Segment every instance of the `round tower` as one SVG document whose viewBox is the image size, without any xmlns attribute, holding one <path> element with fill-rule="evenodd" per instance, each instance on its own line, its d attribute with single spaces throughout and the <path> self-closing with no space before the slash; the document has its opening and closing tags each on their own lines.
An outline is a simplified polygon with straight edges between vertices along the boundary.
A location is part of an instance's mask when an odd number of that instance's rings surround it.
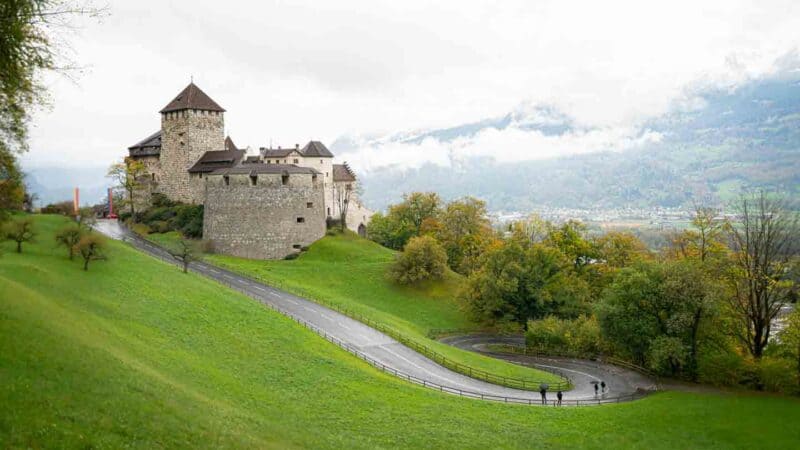
<svg viewBox="0 0 800 450">
<path fill-rule="evenodd" d="M 224 122 L 224 109 L 193 83 L 191 83 L 161 110 L 161 148 L 160 161 L 162 174 L 158 190 L 174 201 L 199 204 L 203 202 L 203 181 L 198 174 L 190 174 L 188 171 L 206 152 L 225 149 Z"/>
</svg>

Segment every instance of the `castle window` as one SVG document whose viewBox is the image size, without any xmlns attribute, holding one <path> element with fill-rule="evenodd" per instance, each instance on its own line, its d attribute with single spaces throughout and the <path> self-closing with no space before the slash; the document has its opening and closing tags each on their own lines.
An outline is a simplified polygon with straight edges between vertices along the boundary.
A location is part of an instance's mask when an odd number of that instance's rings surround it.
<svg viewBox="0 0 800 450">
<path fill-rule="evenodd" d="M 267 164 L 271 164 L 271 160 L 267 160 L 266 162 Z"/>
<path fill-rule="evenodd" d="M 327 215 L 330 216 L 331 216 L 331 209 L 329 206 L 327 209 Z"/>
<path fill-rule="evenodd" d="M 203 178 L 203 174 L 201 171 L 199 174 L 199 178 L 201 179 Z"/>
<path fill-rule="evenodd" d="M 329 177 L 329 172 L 326 172 L 325 175 L 327 177 Z"/>
<path fill-rule="evenodd" d="M 316 174 L 312 174 L 312 181 L 315 182 L 316 182 L 317 178 L 317 175 Z"/>
<path fill-rule="evenodd" d="M 282 185 L 287 185 L 289 180 L 289 175 L 282 175 L 281 179 L 282 181 Z"/>
<path fill-rule="evenodd" d="M 154 181 L 155 181 L 155 173 L 151 173 L 151 180 Z"/>
<path fill-rule="evenodd" d="M 299 244 L 293 244 L 292 248 L 295 249 L 300 249 L 303 247 Z"/>
<path fill-rule="evenodd" d="M 299 159 L 295 158 L 294 160 L 293 158 L 293 163 L 296 164 L 300 163 L 299 162 Z"/>
<path fill-rule="evenodd" d="M 256 186 L 257 184 L 257 175 L 252 175 L 251 174 L 250 179 L 251 186 Z"/>
<path fill-rule="evenodd" d="M 307 202 L 306 205 L 307 208 L 312 208 L 313 206 L 313 202 Z"/>
<path fill-rule="evenodd" d="M 225 175 L 224 177 L 223 175 L 223 180 L 225 185 L 228 186 L 230 185 L 230 180 L 229 176 Z"/>
<path fill-rule="evenodd" d="M 324 164 L 322 159 L 321 161 L 320 159 L 320 163 L 321 165 Z"/>
<path fill-rule="evenodd" d="M 304 217 L 297 217 L 297 220 L 296 218 L 297 223 L 304 223 L 305 221 Z"/>
</svg>

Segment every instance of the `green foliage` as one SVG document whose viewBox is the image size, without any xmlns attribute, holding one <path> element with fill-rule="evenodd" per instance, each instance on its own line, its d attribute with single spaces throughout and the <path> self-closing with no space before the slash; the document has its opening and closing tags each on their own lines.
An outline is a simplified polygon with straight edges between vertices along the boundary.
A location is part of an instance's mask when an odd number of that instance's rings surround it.
<svg viewBox="0 0 800 450">
<path fill-rule="evenodd" d="M 83 259 L 83 270 L 88 271 L 90 262 L 97 260 L 102 260 L 106 259 L 105 253 L 107 244 L 105 238 L 97 233 L 83 235 L 75 247 L 76 251 Z"/>
<path fill-rule="evenodd" d="M 16 253 L 22 253 L 22 244 L 28 242 L 33 242 L 37 233 L 35 227 L 34 220 L 29 216 L 23 216 L 11 220 L 3 225 L 2 230 L 3 237 L 16 243 Z"/>
<path fill-rule="evenodd" d="M 561 353 L 583 355 L 596 355 L 602 350 L 601 335 L 599 325 L 596 319 L 591 316 L 582 315 L 575 319 L 563 319 L 553 316 L 549 316 L 541 320 L 533 320 L 528 322 L 526 335 L 526 344 L 530 349 L 557 354 Z"/>
<path fill-rule="evenodd" d="M 203 227 L 203 205 L 190 205 L 174 202 L 157 197 L 157 202 L 150 208 L 136 214 L 138 223 L 146 225 L 148 229 L 145 233 L 167 233 L 171 231 L 178 231 L 184 236 L 191 239 L 198 239 L 202 237 Z M 141 233 L 146 231 L 144 229 L 140 229 Z"/>
<path fill-rule="evenodd" d="M 622 355 L 642 364 L 646 364 L 665 374 L 676 375 L 683 373 L 696 378 L 697 356 L 702 338 L 701 327 L 715 317 L 719 300 L 716 285 L 702 268 L 688 261 L 662 264 L 650 262 L 621 270 L 596 307 L 596 312 L 604 335 Z"/>
<path fill-rule="evenodd" d="M 572 264 L 558 250 L 541 244 L 530 244 L 527 240 L 517 239 L 510 239 L 488 250 L 485 254 L 482 267 L 470 276 L 461 294 L 474 318 L 484 323 L 493 324 L 500 322 L 516 322 L 524 327 L 530 319 L 539 319 L 551 314 L 574 317 L 585 311 L 589 295 L 588 285 L 574 274 Z"/>
<path fill-rule="evenodd" d="M 483 251 L 495 240 L 487 215 L 485 202 L 471 197 L 467 197 L 463 199 L 453 201 L 447 204 L 440 218 L 441 225 L 436 227 L 436 236 L 447 252 L 448 264 L 453 270 L 464 275 L 468 275 L 478 268 Z"/>
<path fill-rule="evenodd" d="M 780 392 L 790 394 L 796 394 L 800 393 L 800 386 L 795 362 L 787 358 L 773 357 L 765 356 L 758 361 L 757 366 L 757 373 L 760 386 L 767 391 Z"/>
<path fill-rule="evenodd" d="M 429 236 L 412 237 L 405 247 L 404 251 L 396 256 L 395 260 L 387 271 L 388 276 L 397 283 L 405 285 L 413 285 L 425 281 L 442 279 L 447 269 L 447 256 L 441 245 L 433 238 Z"/>
<path fill-rule="evenodd" d="M 73 201 L 61 201 L 63 202 L 52 203 L 42 207 L 40 212 L 43 214 L 57 214 L 65 216 L 73 216 Z"/>
<path fill-rule="evenodd" d="M 77 224 L 72 223 L 61 228 L 55 235 L 55 239 L 58 245 L 67 248 L 69 259 L 73 260 L 77 245 L 80 241 L 84 234 L 84 230 Z"/>
</svg>

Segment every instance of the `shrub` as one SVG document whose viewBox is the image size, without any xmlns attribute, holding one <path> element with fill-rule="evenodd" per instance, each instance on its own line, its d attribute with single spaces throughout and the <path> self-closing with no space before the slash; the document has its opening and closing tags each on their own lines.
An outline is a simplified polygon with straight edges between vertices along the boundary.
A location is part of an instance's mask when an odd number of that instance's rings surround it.
<svg viewBox="0 0 800 450">
<path fill-rule="evenodd" d="M 554 316 L 549 316 L 542 320 L 528 321 L 528 329 L 526 333 L 526 343 L 529 348 L 547 352 L 594 355 L 600 352 L 602 348 L 599 324 L 595 318 L 590 316 L 581 316 L 575 319 L 560 319 Z"/>
<path fill-rule="evenodd" d="M 52 203 L 45 206 L 40 209 L 42 214 L 58 214 L 62 215 L 69 216 L 73 214 L 73 203 L 70 201 L 61 201 L 63 202 Z"/>
<path fill-rule="evenodd" d="M 150 223 L 150 225 L 152 232 L 161 233 L 165 233 L 171 231 L 171 228 L 169 222 L 164 220 L 156 221 Z"/>
<path fill-rule="evenodd" d="M 702 352 L 698 359 L 698 369 L 699 381 L 717 386 L 732 386 L 740 384 L 742 380 L 747 379 L 748 368 L 743 357 L 736 353 L 731 351 Z"/>
<path fill-rule="evenodd" d="M 798 379 L 796 367 L 793 361 L 787 358 L 773 357 L 763 357 L 757 365 L 757 372 L 759 383 L 759 387 L 769 391 L 778 392 L 789 394 L 795 394 L 800 393 L 800 385 L 798 385 Z"/>
<path fill-rule="evenodd" d="M 282 259 L 287 260 L 292 260 L 296 259 L 300 256 L 300 252 L 295 252 L 287 255 Z"/>
<path fill-rule="evenodd" d="M 398 254 L 394 263 L 388 268 L 388 276 L 395 282 L 406 285 L 415 284 L 427 280 L 442 278 L 446 270 L 447 256 L 443 248 L 433 237 L 428 236 L 414 237 L 409 241 L 402 253 Z"/>
</svg>

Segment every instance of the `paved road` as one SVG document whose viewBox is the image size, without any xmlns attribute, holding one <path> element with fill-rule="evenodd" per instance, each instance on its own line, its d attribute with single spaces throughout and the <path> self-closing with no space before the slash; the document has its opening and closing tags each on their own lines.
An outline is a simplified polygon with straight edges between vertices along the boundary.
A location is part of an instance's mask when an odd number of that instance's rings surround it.
<svg viewBox="0 0 800 450">
<path fill-rule="evenodd" d="M 313 302 L 203 262 L 192 262 L 190 267 L 193 271 L 232 287 L 265 304 L 285 314 L 303 321 L 371 359 L 395 371 L 409 375 L 446 391 L 468 391 L 474 396 L 501 397 L 540 401 L 539 393 L 503 387 L 471 378 L 452 371 L 438 364 L 380 332 L 356 320 Z M 163 249 L 134 235 L 115 221 L 100 220 L 96 227 L 98 231 L 115 239 L 124 240 L 141 250 L 159 258 L 172 259 Z M 579 386 L 575 390 L 564 393 L 565 400 L 592 399 L 594 394 Z M 565 364 L 563 369 L 576 370 Z M 557 367 L 558 363 L 554 361 L 553 366 Z"/>
<path fill-rule="evenodd" d="M 594 385 L 604 381 L 607 386 L 605 398 L 631 395 L 643 390 L 647 391 L 656 389 L 656 383 L 652 379 L 637 372 L 613 365 L 600 362 L 573 358 L 555 357 L 543 357 L 492 352 L 488 346 L 492 344 L 507 344 L 519 346 L 524 346 L 525 340 L 523 336 L 500 336 L 488 334 L 475 334 L 471 335 L 443 337 L 440 341 L 449 345 L 519 364 L 546 370 L 559 370 L 572 380 L 574 388 L 570 393 L 570 398 L 594 398 Z"/>
</svg>

